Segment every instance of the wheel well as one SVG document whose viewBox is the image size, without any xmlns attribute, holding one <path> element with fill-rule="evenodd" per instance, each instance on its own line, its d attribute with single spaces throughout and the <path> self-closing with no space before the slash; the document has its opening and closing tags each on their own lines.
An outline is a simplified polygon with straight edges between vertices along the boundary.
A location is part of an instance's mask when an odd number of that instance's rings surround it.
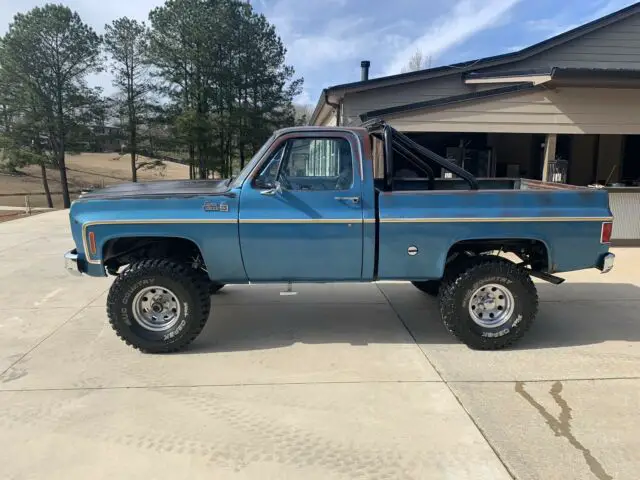
<svg viewBox="0 0 640 480">
<path fill-rule="evenodd" d="M 532 270 L 536 271 L 547 272 L 550 270 L 549 259 L 549 252 L 545 243 L 539 240 L 529 239 L 477 239 L 475 240 L 466 240 L 458 242 L 451 246 L 447 255 L 447 262 L 461 254 L 465 254 L 478 255 L 496 252 L 505 253 L 511 253 L 517 256 L 523 262 L 525 266 L 530 266 Z"/>
<path fill-rule="evenodd" d="M 192 263 L 194 267 L 206 270 L 201 252 L 196 243 L 188 239 L 177 237 L 122 237 L 108 240 L 103 247 L 103 257 L 105 266 L 110 274 L 115 274 L 119 268 L 139 260 L 150 258 L 172 258 Z"/>
</svg>

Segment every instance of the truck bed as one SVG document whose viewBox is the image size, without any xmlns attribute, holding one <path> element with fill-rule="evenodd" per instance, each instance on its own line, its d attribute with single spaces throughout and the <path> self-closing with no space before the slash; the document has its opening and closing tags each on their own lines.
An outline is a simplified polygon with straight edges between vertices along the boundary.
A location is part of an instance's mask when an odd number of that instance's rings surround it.
<svg viewBox="0 0 640 480">
<path fill-rule="evenodd" d="M 568 271 L 586 268 L 581 250 L 575 246 L 604 253 L 609 246 L 600 243 L 602 223 L 611 220 L 607 191 L 527 180 L 501 179 L 478 179 L 479 189 L 470 191 L 463 180 L 436 180 L 436 186 L 445 188 L 433 190 L 395 190 L 396 184 L 394 180 L 394 191 L 377 191 L 379 214 L 379 255 L 378 274 L 380 278 L 394 279 L 403 277 L 418 280 L 441 278 L 449 248 L 460 240 L 533 239 L 543 244 L 548 252 L 548 273 Z M 407 256 L 407 246 L 417 246 L 418 256 Z M 417 182 L 412 179 L 406 186 L 428 185 L 426 181 Z"/>
<path fill-rule="evenodd" d="M 527 179 L 515 178 L 477 178 L 478 190 L 574 190 L 576 189 L 583 190 L 587 187 L 580 187 L 566 184 L 550 183 Z M 461 179 L 435 179 L 433 183 L 433 187 L 431 189 L 427 178 L 394 178 L 393 183 L 394 191 L 456 190 L 469 190 L 468 183 Z M 382 190 L 383 184 L 383 180 L 376 180 L 376 187 Z"/>
</svg>

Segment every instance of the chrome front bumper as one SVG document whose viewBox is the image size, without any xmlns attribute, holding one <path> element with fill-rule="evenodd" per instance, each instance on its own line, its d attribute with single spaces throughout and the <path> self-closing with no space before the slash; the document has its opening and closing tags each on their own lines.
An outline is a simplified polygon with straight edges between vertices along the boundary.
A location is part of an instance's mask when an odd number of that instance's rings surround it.
<svg viewBox="0 0 640 480">
<path fill-rule="evenodd" d="M 77 250 L 74 249 L 64 254 L 65 268 L 70 275 L 78 276 L 83 275 L 79 267 Z"/>
<path fill-rule="evenodd" d="M 615 255 L 612 253 L 608 253 L 603 255 L 599 263 L 598 268 L 602 271 L 600 272 L 604 274 L 609 272 L 613 269 L 615 261 Z"/>
</svg>

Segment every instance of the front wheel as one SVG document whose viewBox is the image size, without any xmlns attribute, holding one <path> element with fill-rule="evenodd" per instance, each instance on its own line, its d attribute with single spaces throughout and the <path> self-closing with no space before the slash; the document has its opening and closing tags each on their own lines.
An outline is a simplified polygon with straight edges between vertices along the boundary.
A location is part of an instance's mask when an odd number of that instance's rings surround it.
<svg viewBox="0 0 640 480">
<path fill-rule="evenodd" d="M 438 296 L 439 291 L 441 283 L 441 281 L 437 280 L 431 280 L 427 281 L 415 281 L 411 282 L 413 286 L 425 293 L 429 295 L 434 297 Z"/>
<path fill-rule="evenodd" d="M 195 339 L 205 326 L 210 311 L 210 297 L 208 291 L 208 285 L 197 271 L 186 264 L 169 260 L 152 259 L 140 261 L 131 265 L 116 278 L 109 292 L 107 302 L 107 311 L 110 323 L 120 338 L 132 347 L 148 353 L 163 353 L 177 351 L 185 347 Z"/>
<path fill-rule="evenodd" d="M 488 257 L 471 262 L 456 275 L 449 278 L 440 290 L 440 312 L 446 328 L 461 341 L 471 348 L 485 350 L 496 350 L 504 348 L 519 340 L 530 327 L 536 316 L 538 307 L 538 299 L 536 289 L 526 270 L 505 259 Z"/>
</svg>

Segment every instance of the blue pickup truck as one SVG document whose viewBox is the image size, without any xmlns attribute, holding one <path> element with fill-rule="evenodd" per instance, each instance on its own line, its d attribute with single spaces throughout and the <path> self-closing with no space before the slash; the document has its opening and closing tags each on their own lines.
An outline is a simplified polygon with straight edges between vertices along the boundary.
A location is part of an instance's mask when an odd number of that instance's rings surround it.
<svg viewBox="0 0 640 480">
<path fill-rule="evenodd" d="M 537 315 L 538 299 L 532 276 L 557 284 L 563 282 L 555 273 L 598 267 L 604 274 L 613 267 L 614 255 L 608 251 L 613 221 L 606 191 L 520 179 L 480 179 L 408 138 L 383 122 L 373 121 L 361 128 L 299 127 L 276 131 L 236 178 L 222 181 L 170 181 L 124 184 L 85 194 L 73 203 L 70 212 L 71 231 L 77 248 L 65 253 L 66 267 L 71 273 L 116 277 L 108 295 L 107 313 L 114 330 L 126 343 L 147 353 L 178 351 L 196 339 L 210 316 L 211 295 L 226 284 L 311 282 L 370 282 L 380 280 L 406 280 L 427 294 L 437 296 L 445 328 L 472 349 L 502 349 L 522 337 Z"/>
</svg>

